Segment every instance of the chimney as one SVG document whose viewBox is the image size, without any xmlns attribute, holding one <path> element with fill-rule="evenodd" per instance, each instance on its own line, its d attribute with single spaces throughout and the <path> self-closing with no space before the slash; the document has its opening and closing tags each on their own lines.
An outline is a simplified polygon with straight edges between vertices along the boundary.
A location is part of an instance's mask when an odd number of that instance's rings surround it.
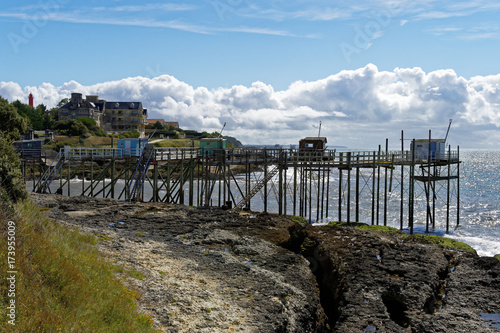
<svg viewBox="0 0 500 333">
<path fill-rule="evenodd" d="M 32 94 L 30 92 L 29 97 L 29 106 L 34 107 L 34 99 Z"/>
<path fill-rule="evenodd" d="M 81 104 L 82 102 L 82 94 L 80 93 L 72 93 L 71 96 L 71 102 L 74 104 Z"/>
<path fill-rule="evenodd" d="M 86 100 L 87 102 L 98 103 L 99 100 L 97 95 L 86 95 Z"/>
</svg>

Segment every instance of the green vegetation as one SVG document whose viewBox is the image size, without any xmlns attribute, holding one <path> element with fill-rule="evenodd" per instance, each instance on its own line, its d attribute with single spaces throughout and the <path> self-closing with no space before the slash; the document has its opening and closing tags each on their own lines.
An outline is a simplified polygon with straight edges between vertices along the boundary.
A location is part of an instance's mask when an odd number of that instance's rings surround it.
<svg viewBox="0 0 500 333">
<path fill-rule="evenodd" d="M 135 129 L 121 134 L 117 136 L 117 137 L 121 139 L 130 138 L 138 138 L 140 137 L 140 133 L 136 130 Z"/>
<path fill-rule="evenodd" d="M 87 127 L 81 122 L 73 119 L 69 120 L 64 120 L 55 122 L 53 129 L 57 131 L 60 135 L 71 136 L 82 136 L 89 133 L 89 131 Z"/>
<path fill-rule="evenodd" d="M 16 140 L 21 138 L 21 134 L 25 134 L 27 127 L 36 131 L 48 129 L 54 131 L 56 135 L 71 137 L 80 137 L 84 140 L 91 136 L 96 136 L 103 137 L 107 136 L 103 130 L 97 126 L 95 120 L 85 117 L 67 120 L 58 120 L 58 116 L 59 108 L 69 102 L 69 98 L 64 98 L 59 102 L 57 106 L 49 110 L 42 104 L 32 107 L 17 100 L 9 104 L 7 100 L 3 99 L 0 102 L 9 106 L 11 112 L 8 113 L 9 117 L 20 116 L 19 118 L 24 122 L 24 129 L 21 133 L 12 132 L 16 136 Z M 163 126 L 160 122 L 156 122 L 152 127 L 156 130 L 155 135 L 163 135 L 174 141 L 167 140 L 162 143 L 157 145 L 157 147 L 192 147 L 192 140 L 195 140 L 195 147 L 199 147 L 198 141 L 203 138 L 217 138 L 221 135 L 217 132 L 209 133 L 205 131 L 201 132 L 194 130 L 184 130 L 180 128 L 175 128 L 171 126 Z M 136 129 L 117 135 L 107 135 L 111 137 L 123 139 L 126 138 L 137 138 L 141 135 Z M 230 136 L 223 136 L 227 141 L 226 148 L 241 147 L 242 143 L 235 138 Z M 175 140 L 184 138 L 187 140 L 176 142 Z M 46 138 L 45 144 L 49 143 L 50 139 Z M 52 144 L 51 147 L 58 150 L 61 147 L 54 147 Z M 10 124 L 10 121 L 6 121 L 5 124 Z M 40 135 L 38 131 L 35 136 Z M 79 146 L 83 146 L 82 142 Z"/>
<path fill-rule="evenodd" d="M 57 118 L 57 107 L 49 110 L 42 104 L 35 107 L 32 107 L 17 100 L 12 103 L 12 106 L 16 109 L 18 114 L 23 118 L 27 119 L 29 127 L 35 130 L 43 130 L 47 129 L 52 128 L 54 122 Z"/>
<path fill-rule="evenodd" d="M 470 246 L 462 242 L 457 241 L 453 239 L 434 235 L 420 234 L 409 235 L 395 228 L 383 226 L 375 225 L 368 225 L 364 223 L 354 222 L 349 223 L 343 222 L 332 222 L 328 224 L 331 226 L 340 226 L 345 227 L 349 226 L 361 230 L 369 230 L 379 232 L 390 233 L 396 235 L 405 242 L 414 242 L 431 244 L 435 244 L 453 249 L 465 251 L 477 255 L 476 251 Z"/>
<path fill-rule="evenodd" d="M 27 120 L 18 115 L 15 108 L 0 97 L 0 270 L 5 275 L 9 271 L 15 271 L 15 284 L 5 278 L 0 279 L 0 315 L 3 319 L 0 323 L 0 332 L 14 331 L 21 332 L 156 332 L 152 327 L 150 317 L 137 313 L 136 302 L 139 295 L 136 291 L 129 290 L 115 276 L 118 267 L 107 261 L 95 248 L 99 238 L 71 230 L 49 219 L 32 203 L 27 198 L 27 193 L 20 179 L 19 159 L 12 146 L 12 141 L 19 138 L 26 129 Z M 15 302 L 15 327 L 10 325 L 7 306 Z M 130 271 L 126 274 L 135 278 L 145 278 L 140 272 Z M 104 241 L 107 237 L 100 237 L 99 241 Z"/>
<path fill-rule="evenodd" d="M 43 147 L 47 149 L 52 149 L 58 152 L 62 148 L 67 145 L 68 145 L 74 148 L 81 147 L 111 147 L 112 141 L 116 146 L 116 139 L 108 137 L 93 136 L 85 137 L 87 138 L 78 137 L 56 136 L 53 141 Z"/>
<path fill-rule="evenodd" d="M 181 148 L 192 147 L 193 145 L 193 141 L 190 139 L 167 139 L 154 143 L 155 148 L 156 147 L 161 147 L 165 148 L 169 147 L 174 148 Z M 194 141 L 194 145 L 195 149 L 199 147 L 199 141 Z"/>
<path fill-rule="evenodd" d="M 9 141 L 18 140 L 22 137 L 20 136 L 25 133 L 28 126 L 28 121 L 22 117 L 16 112 L 16 108 L 6 100 L 0 97 L 0 135 L 5 139 Z"/>
<path fill-rule="evenodd" d="M 96 121 L 90 118 L 82 117 L 82 118 L 58 121 L 54 123 L 52 129 L 56 131 L 61 135 L 70 136 L 80 136 L 80 137 L 93 135 L 100 136 L 105 136 L 103 130 L 98 127 Z"/>
<path fill-rule="evenodd" d="M 500 261 L 500 254 L 495 255 L 494 257 Z"/>
<path fill-rule="evenodd" d="M 16 307 L 17 311 L 16 328 L 18 332 L 55 332 L 59 331 L 90 332 L 153 332 L 150 317 L 136 312 L 135 300 L 139 297 L 138 293 L 125 288 L 121 282 L 114 277 L 115 266 L 103 259 L 94 246 L 97 241 L 94 236 L 72 231 L 45 217 L 34 204 L 25 201 L 17 204 L 14 214 L 9 215 L 4 213 L 2 217 L 2 234 L 6 234 L 7 220 L 15 220 L 17 233 L 16 244 Z M 0 316 L 6 319 L 7 281 L 3 278 L 0 283 Z M 0 262 L 0 269 L 4 272 L 9 271 L 5 257 Z M 8 244 L 5 236 L 0 241 L 0 248 L 6 249 Z M 0 331 L 6 331 L 7 323 L 5 319 L 0 324 Z M 141 277 L 134 272 L 127 272 L 132 276 Z"/>
<path fill-rule="evenodd" d="M 299 216 L 293 215 L 287 215 L 286 217 L 291 220 L 303 226 L 307 224 L 307 220 L 304 218 Z"/>
<path fill-rule="evenodd" d="M 15 108 L 4 99 L 0 97 L 0 197 L 6 202 L 10 200 L 14 202 L 27 198 L 27 192 L 21 180 L 20 163 L 18 156 L 13 146 L 13 141 L 19 139 L 22 133 L 26 132 L 27 121 L 17 114 Z"/>
<path fill-rule="evenodd" d="M 141 280 L 145 279 L 146 276 L 142 273 L 138 271 L 132 270 L 127 270 L 126 273 L 131 277 L 136 279 Z"/>
<path fill-rule="evenodd" d="M 477 254 L 475 250 L 470 246 L 462 242 L 457 241 L 453 239 L 439 236 L 431 235 L 417 234 L 412 235 L 408 235 L 405 241 L 407 242 L 409 241 L 435 244 L 453 249 L 465 251 L 475 254 Z"/>
</svg>

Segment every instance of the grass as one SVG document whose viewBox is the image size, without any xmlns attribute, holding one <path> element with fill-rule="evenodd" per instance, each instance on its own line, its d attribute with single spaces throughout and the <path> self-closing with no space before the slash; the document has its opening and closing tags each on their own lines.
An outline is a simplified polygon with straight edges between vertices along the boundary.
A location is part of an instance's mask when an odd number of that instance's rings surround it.
<svg viewBox="0 0 500 333">
<path fill-rule="evenodd" d="M 303 226 L 307 224 L 307 220 L 304 218 L 299 216 L 293 215 L 287 215 L 286 217 L 291 220 Z"/>
<path fill-rule="evenodd" d="M 168 147 L 175 148 L 191 148 L 193 145 L 193 143 L 191 139 L 166 139 L 161 141 L 154 143 L 154 146 L 157 147 L 170 148 Z M 199 147 L 199 141 L 195 140 L 194 142 L 194 147 L 197 148 Z"/>
<path fill-rule="evenodd" d="M 47 149 L 51 149 L 58 144 L 63 145 L 69 145 L 72 147 L 102 147 L 106 145 L 110 147 L 112 138 L 108 137 L 90 136 L 91 137 L 82 140 L 77 136 L 67 137 L 69 136 L 56 136 L 52 142 L 44 147 Z M 113 144 L 116 148 L 117 138 L 113 138 Z"/>
<path fill-rule="evenodd" d="M 457 241 L 453 239 L 439 236 L 431 235 L 417 234 L 412 235 L 408 235 L 405 241 L 411 241 L 427 243 L 435 244 L 453 249 L 465 251 L 477 255 L 476 251 L 470 246 L 462 242 Z"/>
<path fill-rule="evenodd" d="M 22 332 L 156 332 L 152 326 L 150 317 L 137 312 L 136 300 L 140 297 L 137 292 L 126 288 L 115 276 L 115 272 L 122 270 L 108 261 L 97 251 L 95 244 L 99 241 L 96 237 L 70 230 L 45 217 L 33 203 L 26 201 L 16 205 L 14 213 L 6 213 L 0 214 L 1 223 L 0 234 L 5 235 L 7 220 L 13 220 L 16 224 L 16 240 L 15 244 L 16 260 L 15 267 L 16 273 L 16 293 L 15 297 L 17 313 L 15 331 Z M 0 279 L 0 317 L 4 318 L 0 323 L 0 332 L 7 332 L 11 328 L 6 319 L 6 307 L 8 286 L 5 279 Z M 7 240 L 3 235 L 0 239 L 0 271 L 4 272 L 8 271 L 6 256 Z"/>
<path fill-rule="evenodd" d="M 500 254 L 495 255 L 494 257 L 500 261 Z"/>
<path fill-rule="evenodd" d="M 360 230 L 369 230 L 379 232 L 389 233 L 397 235 L 398 237 L 406 242 L 410 242 L 427 243 L 434 244 L 453 249 L 458 250 L 469 252 L 475 255 L 477 255 L 476 251 L 470 246 L 462 242 L 457 241 L 453 239 L 434 235 L 420 234 L 409 235 L 395 228 L 385 226 L 373 225 L 368 225 L 364 223 L 353 222 L 349 223 L 343 222 L 332 222 L 328 225 L 335 226 L 350 226 Z"/>
</svg>

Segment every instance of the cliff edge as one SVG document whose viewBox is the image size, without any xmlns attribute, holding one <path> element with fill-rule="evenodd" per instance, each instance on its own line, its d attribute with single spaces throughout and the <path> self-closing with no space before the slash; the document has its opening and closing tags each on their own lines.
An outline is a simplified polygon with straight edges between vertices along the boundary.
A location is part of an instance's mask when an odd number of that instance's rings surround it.
<svg viewBox="0 0 500 333">
<path fill-rule="evenodd" d="M 361 230 L 344 226 L 302 226 L 284 217 L 246 212 L 238 214 L 216 209 L 204 209 L 159 203 L 135 203 L 104 199 L 32 194 L 31 198 L 52 218 L 57 222 L 97 236 L 99 249 L 114 263 L 123 268 L 118 274 L 131 287 L 139 291 L 142 296 L 138 301 L 139 309 L 150 315 L 157 329 L 167 332 L 360 332 L 371 320 L 379 332 L 499 332 L 500 262 L 496 258 L 479 257 L 471 253 L 403 237 L 395 233 Z"/>
</svg>

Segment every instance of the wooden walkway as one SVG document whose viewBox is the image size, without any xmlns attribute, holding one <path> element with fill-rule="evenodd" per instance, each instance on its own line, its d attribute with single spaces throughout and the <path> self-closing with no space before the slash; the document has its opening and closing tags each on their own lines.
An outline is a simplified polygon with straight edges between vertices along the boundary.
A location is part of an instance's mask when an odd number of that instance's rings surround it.
<svg viewBox="0 0 500 333">
<path fill-rule="evenodd" d="M 236 209 L 250 209 L 257 200 L 261 200 L 261 210 L 268 211 L 271 204 L 273 213 L 302 216 L 310 221 L 331 220 L 331 215 L 336 215 L 336 221 L 361 221 L 360 210 L 369 211 L 370 220 L 361 222 L 386 225 L 388 210 L 394 211 L 394 207 L 388 207 L 396 181 L 399 188 L 399 211 L 400 229 L 407 221 L 407 227 L 413 232 L 416 200 L 423 201 L 416 193 L 416 184 L 421 183 L 425 198 L 426 230 L 435 225 L 440 186 L 435 184 L 445 182 L 446 229 L 449 229 L 451 208 L 455 209 L 456 223 L 459 224 L 459 194 L 460 162 L 458 149 L 436 156 L 426 153 L 419 155 L 411 151 L 343 151 L 339 150 L 305 151 L 294 149 L 249 149 L 239 148 L 220 150 L 206 150 L 195 148 L 155 148 L 149 146 L 138 154 L 123 149 L 111 148 L 75 148 L 65 147 L 44 171 L 34 184 L 33 191 L 49 194 L 58 180 L 57 192 L 69 195 L 81 195 L 110 197 L 122 200 L 140 200 L 175 203 L 201 207 L 214 206 Z M 69 185 L 75 176 L 83 180 L 81 190 L 76 193 Z M 451 196 L 455 196 L 457 200 L 453 206 Z M 397 180 L 394 171 L 399 173 Z"/>
</svg>

